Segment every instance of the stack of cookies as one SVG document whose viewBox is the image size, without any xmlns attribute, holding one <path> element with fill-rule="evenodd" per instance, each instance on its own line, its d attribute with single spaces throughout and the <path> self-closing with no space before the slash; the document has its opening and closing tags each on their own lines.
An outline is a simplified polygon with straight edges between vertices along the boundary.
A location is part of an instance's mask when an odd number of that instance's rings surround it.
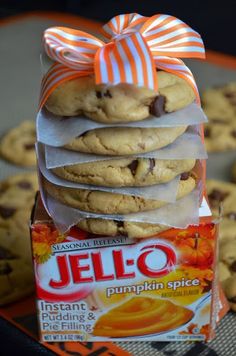
<svg viewBox="0 0 236 356">
<path fill-rule="evenodd" d="M 48 179 L 48 174 L 44 174 L 42 181 L 42 192 L 57 201 L 67 209 L 72 208 L 73 215 L 76 210 L 83 213 L 77 224 L 80 228 L 91 233 L 111 236 L 122 235 L 139 238 L 151 236 L 170 227 L 160 223 L 141 222 L 136 219 L 125 221 L 128 215 L 156 210 L 168 204 L 168 200 L 157 199 L 154 195 L 148 198 L 143 192 L 147 188 L 155 190 L 157 186 L 168 189 L 167 183 L 177 182 L 176 196 L 173 201 L 181 199 L 191 194 L 197 185 L 198 178 L 193 171 L 196 166 L 197 157 L 190 157 L 186 151 L 186 157 L 158 159 L 153 153 L 172 146 L 188 131 L 188 124 L 154 127 L 142 125 L 147 120 L 165 119 L 166 113 L 180 113 L 195 102 L 194 91 L 187 81 L 173 74 L 157 70 L 158 92 L 153 90 L 129 84 L 119 84 L 115 86 L 103 85 L 96 85 L 93 76 L 85 76 L 70 80 L 57 87 L 50 95 L 45 103 L 44 112 L 50 125 L 59 125 L 66 128 L 66 120 L 71 127 L 79 123 L 84 118 L 91 123 L 101 123 L 103 127 L 90 129 L 87 124 L 87 130 L 80 135 L 67 140 L 57 153 L 61 151 L 61 162 L 50 166 L 50 175 L 54 179 Z M 138 194 L 124 194 L 124 189 L 133 189 L 138 187 Z M 53 144 L 50 134 L 47 145 Z M 66 164 L 64 158 L 65 154 L 68 159 Z M 59 177 L 61 184 L 56 184 Z M 37 127 L 40 131 L 40 122 Z M 61 130 L 61 136 L 65 135 Z"/>
</svg>

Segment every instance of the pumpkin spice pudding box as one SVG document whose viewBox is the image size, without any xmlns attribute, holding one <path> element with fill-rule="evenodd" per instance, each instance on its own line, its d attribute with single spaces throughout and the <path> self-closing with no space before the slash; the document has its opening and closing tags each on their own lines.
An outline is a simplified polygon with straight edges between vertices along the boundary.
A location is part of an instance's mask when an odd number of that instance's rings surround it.
<svg viewBox="0 0 236 356">
<path fill-rule="evenodd" d="M 133 239 L 123 236 L 96 236 L 74 227 L 64 234 L 59 233 L 52 221 L 45 211 L 42 203 L 38 196 L 32 218 L 31 231 L 33 255 L 35 271 L 39 328 L 42 341 L 80 341 L 123 340 L 155 340 L 162 341 L 209 340 L 213 334 L 217 315 L 218 291 L 215 272 L 215 256 L 217 232 L 217 225 L 207 219 L 198 226 L 190 226 L 185 229 L 170 229 L 147 239 Z"/>
<path fill-rule="evenodd" d="M 207 119 L 201 108 L 197 86 L 191 72 L 180 58 L 204 58 L 204 48 L 201 36 L 181 21 L 169 15 L 155 15 L 148 18 L 135 13 L 116 16 L 104 25 L 100 38 L 81 31 L 62 27 L 53 27 L 46 30 L 43 37 L 44 50 L 52 62 L 42 81 L 39 111 L 37 117 L 37 139 L 36 150 L 39 174 L 40 199 L 37 199 L 31 226 L 32 244 L 37 292 L 37 304 L 41 341 L 157 340 L 161 341 L 208 340 L 212 338 L 219 309 L 215 266 L 217 226 L 212 220 L 205 194 L 206 151 L 204 145 L 203 125 Z"/>
</svg>

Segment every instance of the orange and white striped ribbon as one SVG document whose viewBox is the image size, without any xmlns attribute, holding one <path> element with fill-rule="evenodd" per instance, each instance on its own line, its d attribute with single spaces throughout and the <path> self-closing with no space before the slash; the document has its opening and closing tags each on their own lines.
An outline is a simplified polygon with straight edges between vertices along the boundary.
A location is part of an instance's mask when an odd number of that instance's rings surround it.
<svg viewBox="0 0 236 356">
<path fill-rule="evenodd" d="M 116 16 L 103 26 L 102 33 L 104 41 L 85 32 L 62 27 L 53 27 L 46 30 L 43 39 L 44 48 L 48 56 L 56 62 L 45 75 L 42 82 L 40 107 L 42 107 L 50 94 L 57 86 L 66 81 L 80 76 L 95 75 L 95 84 L 106 84 L 115 85 L 119 83 L 127 83 L 150 88 L 157 91 L 158 87 L 156 71 L 157 68 L 175 74 L 188 81 L 193 88 L 199 101 L 197 86 L 190 70 L 179 57 L 186 58 L 204 58 L 205 54 L 203 42 L 199 34 L 177 18 L 167 15 L 156 15 L 148 18 L 135 13 Z"/>
</svg>

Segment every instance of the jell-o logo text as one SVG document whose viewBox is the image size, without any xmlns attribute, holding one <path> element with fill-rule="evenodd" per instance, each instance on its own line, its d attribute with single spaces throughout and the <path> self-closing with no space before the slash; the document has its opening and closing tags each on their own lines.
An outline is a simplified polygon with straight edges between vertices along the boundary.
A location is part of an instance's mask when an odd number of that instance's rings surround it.
<svg viewBox="0 0 236 356">
<path fill-rule="evenodd" d="M 137 277 L 137 273 L 149 278 L 157 278 L 162 277 L 171 272 L 176 264 L 177 258 L 176 253 L 172 246 L 161 241 L 149 241 L 148 245 L 139 245 L 135 248 L 128 246 L 99 249 L 99 251 L 88 250 L 70 254 L 68 253 L 57 255 L 55 259 L 57 266 L 59 278 L 51 278 L 48 285 L 52 288 L 64 288 L 71 284 L 79 284 L 110 281 L 114 280 L 129 279 L 133 279 Z"/>
</svg>

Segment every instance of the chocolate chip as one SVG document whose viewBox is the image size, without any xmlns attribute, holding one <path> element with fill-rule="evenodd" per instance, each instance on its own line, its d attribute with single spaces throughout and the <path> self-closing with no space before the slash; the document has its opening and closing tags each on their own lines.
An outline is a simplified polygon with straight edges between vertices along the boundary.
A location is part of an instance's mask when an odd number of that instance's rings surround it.
<svg viewBox="0 0 236 356">
<path fill-rule="evenodd" d="M 180 179 L 181 180 L 187 180 L 189 178 L 190 174 L 189 172 L 185 172 L 181 174 Z"/>
<path fill-rule="evenodd" d="M 112 96 L 109 90 L 107 90 L 104 94 L 103 93 L 104 97 L 112 98 Z"/>
<path fill-rule="evenodd" d="M 232 92 L 228 91 L 230 92 L 225 92 L 224 95 L 227 99 L 229 99 L 230 104 L 232 105 L 236 105 L 236 92 Z"/>
<path fill-rule="evenodd" d="M 155 166 L 155 159 L 151 158 L 149 158 L 149 172 L 152 172 Z"/>
<path fill-rule="evenodd" d="M 11 266 L 7 263 L 6 263 L 2 265 L 0 265 L 0 275 L 7 275 L 11 273 L 12 271 L 12 270 Z"/>
<path fill-rule="evenodd" d="M 35 148 L 35 143 L 31 143 L 29 144 L 25 144 L 24 147 L 26 150 L 31 150 Z"/>
<path fill-rule="evenodd" d="M 232 130 L 234 131 L 231 131 L 231 135 L 235 138 L 236 138 L 236 130 Z"/>
<path fill-rule="evenodd" d="M 210 203 L 213 207 L 215 207 L 219 204 L 217 203 L 224 201 L 224 199 L 230 194 L 227 192 L 223 192 L 217 189 L 213 189 L 211 193 L 208 196 Z"/>
<path fill-rule="evenodd" d="M 114 220 L 115 224 L 116 223 L 118 229 L 118 231 L 120 227 L 121 228 L 121 232 L 120 230 L 119 233 L 120 234 L 123 236 L 129 237 L 128 236 L 127 232 L 123 230 L 124 226 L 124 221 L 118 220 Z"/>
<path fill-rule="evenodd" d="M 236 212 L 231 212 L 227 214 L 226 217 L 227 217 L 231 220 L 236 220 Z"/>
<path fill-rule="evenodd" d="M 5 248 L 1 246 L 0 247 L 0 260 L 4 260 L 2 259 L 8 260 L 16 258 L 16 257 L 12 252 Z"/>
<path fill-rule="evenodd" d="M 233 297 L 227 300 L 229 300 L 229 302 L 234 303 L 236 303 L 236 296 L 234 297 Z"/>
<path fill-rule="evenodd" d="M 103 93 L 100 91 L 96 91 L 96 96 L 99 100 L 100 99 L 104 96 L 105 97 L 112 98 L 112 95 L 110 91 L 109 90 L 105 90 L 107 91 Z"/>
<path fill-rule="evenodd" d="M 234 261 L 230 266 L 230 268 L 232 272 L 236 272 L 236 261 Z"/>
<path fill-rule="evenodd" d="M 236 93 L 230 91 L 226 92 L 228 91 L 224 92 L 224 96 L 227 98 L 234 98 L 236 95 Z"/>
<path fill-rule="evenodd" d="M 26 181 L 21 181 L 20 183 L 19 181 L 17 185 L 19 185 L 17 186 L 23 189 L 28 190 L 32 189 L 32 184 L 30 182 Z"/>
<path fill-rule="evenodd" d="M 209 127 L 205 127 L 204 130 L 204 136 L 206 137 L 210 137 L 211 135 L 211 131 Z"/>
<path fill-rule="evenodd" d="M 99 99 L 103 98 L 102 97 L 102 93 L 100 91 L 96 91 L 96 97 Z"/>
<path fill-rule="evenodd" d="M 154 116 L 159 117 L 166 113 L 165 110 L 165 102 L 166 100 L 164 96 L 160 95 L 154 99 L 149 108 L 149 110 L 150 114 Z"/>
<path fill-rule="evenodd" d="M 84 137 L 88 134 L 89 131 L 87 131 L 85 132 L 80 135 L 76 136 L 77 138 Z"/>
<path fill-rule="evenodd" d="M 127 166 L 131 171 L 132 175 L 135 175 L 136 173 L 136 172 L 138 165 L 138 160 L 136 160 L 138 159 L 134 160 Z"/>
<path fill-rule="evenodd" d="M 118 228 L 122 228 L 121 227 L 123 228 L 124 226 L 124 222 L 120 220 L 115 220 L 115 222 Z"/>
<path fill-rule="evenodd" d="M 0 214 L 2 218 L 7 219 L 14 215 L 14 214 L 16 211 L 16 209 L 14 208 L 8 207 L 1 205 L 0 206 Z"/>
</svg>

